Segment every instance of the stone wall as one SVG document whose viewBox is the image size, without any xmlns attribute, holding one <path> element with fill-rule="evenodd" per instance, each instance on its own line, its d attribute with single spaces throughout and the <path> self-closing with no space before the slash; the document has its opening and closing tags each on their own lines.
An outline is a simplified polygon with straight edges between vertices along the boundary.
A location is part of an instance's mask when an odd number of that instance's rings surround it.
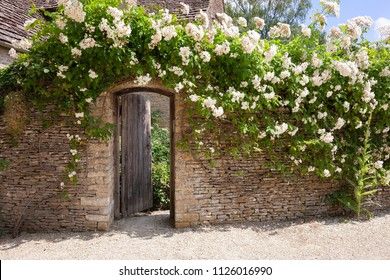
<svg viewBox="0 0 390 280">
<path fill-rule="evenodd" d="M 282 174 L 265 166 L 269 160 L 265 154 L 254 155 L 250 158 L 233 158 L 225 156 L 214 160 L 212 168 L 207 160 L 199 158 L 195 153 L 190 153 L 177 149 L 175 163 L 175 227 L 184 227 L 202 224 L 217 224 L 244 221 L 275 221 L 322 217 L 341 214 L 342 210 L 338 207 L 332 206 L 327 201 L 327 196 L 340 188 L 339 183 L 319 178 L 315 176 L 299 176 Z M 185 105 L 180 99 L 176 97 L 175 139 L 179 141 L 182 134 L 186 133 L 187 122 Z M 373 210 L 390 209 L 390 188 L 381 188 L 374 200 L 378 205 L 371 207 Z"/>
<path fill-rule="evenodd" d="M 211 18 L 214 19 L 216 14 L 224 12 L 225 9 L 224 4 L 224 0 L 212 0 L 208 2 L 210 3 L 209 4 L 208 13 Z"/>
<path fill-rule="evenodd" d="M 42 125 L 42 113 L 31 111 L 29 117 L 30 121 L 16 144 L 6 133 L 4 119 L 0 115 L 0 158 L 8 160 L 10 164 L 6 170 L 0 173 L 0 228 L 12 231 L 19 229 L 29 231 L 66 230 L 78 231 L 87 230 L 107 230 L 113 219 L 113 206 L 114 167 L 112 151 L 113 147 L 113 139 L 107 143 L 93 141 L 83 147 L 81 166 L 78 176 L 80 182 L 75 186 L 68 186 L 69 194 L 68 199 L 61 198 L 60 182 L 63 177 L 66 165 L 70 155 L 67 134 L 82 135 L 81 131 L 76 126 L 72 124 L 69 117 L 63 116 L 52 126 L 45 129 Z M 101 98 L 96 106 L 96 113 L 101 115 L 108 120 L 114 116 L 103 113 L 112 111 L 112 105 L 105 98 Z M 45 116 L 50 115 L 46 111 Z M 108 109 L 106 112 L 103 107 Z"/>
<path fill-rule="evenodd" d="M 6 134 L 4 119 L 0 116 L 0 158 L 11 160 L 9 168 L 0 173 L 0 227 L 13 230 L 20 223 L 21 229 L 31 231 L 56 230 L 108 230 L 114 215 L 115 168 L 114 159 L 115 149 L 114 138 L 107 142 L 92 141 L 85 145 L 79 174 L 79 185 L 69 187 L 69 200 L 58 198 L 60 181 L 70 154 L 66 133 L 82 134 L 68 117 L 64 116 L 53 126 L 43 129 L 40 113 L 31 112 L 30 121 L 16 146 Z M 337 183 L 312 177 L 287 176 L 265 167 L 268 160 L 267 156 L 259 153 L 251 158 L 236 159 L 225 157 L 215 160 L 215 166 L 211 167 L 206 160 L 201 159 L 191 153 L 176 148 L 173 157 L 172 218 L 176 227 L 194 226 L 201 224 L 215 224 L 245 221 L 276 221 L 300 218 L 310 218 L 339 214 L 341 209 L 330 206 L 326 201 L 327 195 L 339 188 Z M 104 120 L 115 124 L 116 107 L 114 93 L 133 86 L 131 82 L 124 82 L 103 94 L 93 109 L 94 113 Z M 188 126 L 186 108 L 180 96 L 175 94 L 174 125 L 174 145 L 180 141 Z M 375 200 L 381 204 L 381 209 L 390 209 L 390 188 L 382 188 Z M 162 90 L 160 84 L 152 84 L 150 90 Z"/>
<path fill-rule="evenodd" d="M 7 65 L 11 63 L 12 62 L 12 58 L 8 55 L 9 49 L 4 47 L 0 45 L 0 67 L 1 69 L 1 65 Z"/>
</svg>

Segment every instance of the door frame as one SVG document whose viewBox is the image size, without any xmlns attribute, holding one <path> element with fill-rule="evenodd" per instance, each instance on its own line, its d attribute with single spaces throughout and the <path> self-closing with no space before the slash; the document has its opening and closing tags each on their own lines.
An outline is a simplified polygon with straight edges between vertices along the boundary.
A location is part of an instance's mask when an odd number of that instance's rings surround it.
<svg viewBox="0 0 390 280">
<path fill-rule="evenodd" d="M 114 138 L 114 213 L 115 220 L 123 218 L 120 209 L 120 160 L 120 153 L 121 151 L 119 143 L 119 132 L 121 128 L 119 104 L 118 97 L 129 94 L 136 94 L 142 92 L 154 93 L 169 97 L 170 118 L 169 122 L 170 136 L 170 220 L 172 224 L 174 224 L 175 218 L 175 149 L 176 145 L 175 138 L 175 99 L 174 94 L 159 88 L 137 87 L 128 88 L 122 89 L 116 92 L 114 96 L 114 117 L 115 121 Z"/>
</svg>

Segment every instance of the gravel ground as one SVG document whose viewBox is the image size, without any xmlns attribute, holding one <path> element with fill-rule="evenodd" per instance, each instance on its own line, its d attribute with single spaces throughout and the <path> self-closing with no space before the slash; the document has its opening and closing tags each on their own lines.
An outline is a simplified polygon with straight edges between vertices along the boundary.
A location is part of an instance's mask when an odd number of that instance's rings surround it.
<svg viewBox="0 0 390 280">
<path fill-rule="evenodd" d="M 0 259 L 385 259 L 390 260 L 390 213 L 384 213 L 369 221 L 361 222 L 345 221 L 338 219 L 317 220 L 309 222 L 298 221 L 293 223 L 248 223 L 190 229 L 174 229 L 169 226 L 169 212 L 155 212 L 151 215 L 127 218 L 116 222 L 112 230 L 104 233 L 91 232 L 79 233 L 55 233 L 23 234 L 15 239 L 4 237 L 0 239 Z"/>
</svg>

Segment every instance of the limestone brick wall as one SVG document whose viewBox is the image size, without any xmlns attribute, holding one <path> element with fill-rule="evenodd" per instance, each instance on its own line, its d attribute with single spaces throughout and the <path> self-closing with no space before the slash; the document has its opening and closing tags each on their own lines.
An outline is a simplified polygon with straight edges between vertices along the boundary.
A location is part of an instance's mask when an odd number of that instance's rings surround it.
<svg viewBox="0 0 390 280">
<path fill-rule="evenodd" d="M 9 49 L 2 46 L 0 46 L 0 66 L 2 65 L 6 65 L 11 63 L 12 62 L 12 58 L 10 57 L 8 53 Z"/>
<path fill-rule="evenodd" d="M 0 116 L 0 158 L 10 160 L 10 166 L 4 171 L 0 172 L 0 228 L 8 230 L 18 228 L 29 231 L 64 230 L 108 230 L 114 216 L 115 167 L 114 156 L 115 152 L 114 137 L 107 142 L 91 141 L 83 147 L 81 167 L 78 175 L 79 181 L 78 186 L 69 186 L 69 199 L 65 200 L 59 197 L 59 185 L 69 157 L 69 146 L 66 134 L 83 134 L 68 116 L 62 116 L 54 125 L 47 128 L 42 127 L 41 114 L 31 110 L 30 121 L 16 146 L 6 134 L 4 118 Z M 206 160 L 199 158 L 194 154 L 176 147 L 173 162 L 172 218 L 176 227 L 195 226 L 201 224 L 216 224 L 246 221 L 275 221 L 328 216 L 340 213 L 340 209 L 329 205 L 326 200 L 327 195 L 340 188 L 338 183 L 319 179 L 315 177 L 287 176 L 265 167 L 268 160 L 265 154 L 257 154 L 249 158 L 236 158 L 224 157 L 215 160 L 215 164 L 212 168 Z M 114 93 L 133 86 L 131 82 L 124 82 L 101 96 L 93 109 L 94 114 L 101 117 L 104 121 L 115 123 L 116 106 Z M 175 95 L 174 144 L 179 143 L 188 126 L 186 108 L 179 94 Z M 390 209 L 390 188 L 382 188 L 376 198 L 382 209 Z M 150 90 L 162 90 L 161 86 L 152 84 Z"/>
<path fill-rule="evenodd" d="M 8 160 L 10 164 L 6 170 L 0 173 L 0 229 L 11 231 L 18 229 L 29 231 L 63 230 L 70 231 L 97 230 L 107 230 L 113 219 L 113 206 L 114 169 L 112 150 L 113 152 L 113 139 L 107 143 L 92 141 L 82 148 L 82 159 L 78 177 L 80 182 L 75 186 L 68 186 L 69 195 L 67 199 L 61 198 L 60 183 L 62 179 L 69 156 L 69 145 L 66 134 L 83 134 L 71 121 L 69 117 L 63 116 L 52 126 L 45 129 L 42 125 L 42 114 L 32 110 L 29 117 L 30 121 L 17 143 L 14 143 L 6 133 L 5 128 L 4 118 L 0 115 L 0 158 Z M 96 114 L 102 114 L 105 120 L 112 119 L 111 114 L 100 113 L 112 110 L 104 110 L 103 107 L 110 109 L 112 105 L 112 99 L 102 97 L 96 105 Z"/>
<path fill-rule="evenodd" d="M 226 156 L 216 159 L 212 168 L 207 160 L 199 158 L 195 153 L 190 153 L 176 148 L 175 171 L 175 224 L 178 228 L 203 224 L 217 224 L 244 221 L 272 221 L 291 220 L 299 218 L 312 218 L 340 214 L 341 208 L 330 205 L 327 201 L 327 195 L 341 188 L 339 183 L 320 179 L 315 176 L 304 176 L 286 175 L 267 168 L 266 164 L 269 160 L 265 154 L 257 154 L 249 158 L 232 158 Z M 175 137 L 177 142 L 186 130 L 187 124 L 184 103 L 176 97 Z M 390 209 L 390 188 L 381 188 L 374 200 L 380 204 L 370 208 L 374 209 Z"/>
<path fill-rule="evenodd" d="M 224 12 L 225 8 L 224 7 L 224 0 L 210 0 L 209 3 L 208 13 L 210 17 L 214 19 L 216 14 Z"/>
</svg>

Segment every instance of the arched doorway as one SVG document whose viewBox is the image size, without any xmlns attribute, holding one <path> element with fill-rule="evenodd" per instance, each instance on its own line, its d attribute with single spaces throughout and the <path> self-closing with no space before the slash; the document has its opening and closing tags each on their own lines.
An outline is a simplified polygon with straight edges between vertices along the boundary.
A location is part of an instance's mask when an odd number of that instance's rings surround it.
<svg viewBox="0 0 390 280">
<path fill-rule="evenodd" d="M 169 132 L 169 155 L 170 161 L 169 166 L 170 184 L 170 214 L 171 222 L 174 222 L 174 193 L 175 188 L 174 171 L 174 122 L 175 118 L 174 96 L 169 92 L 156 88 L 132 87 L 121 90 L 115 93 L 116 113 L 116 127 L 114 151 L 115 161 L 115 188 L 114 190 L 115 218 L 123 218 L 145 210 L 153 209 L 153 199 L 152 166 L 151 119 L 156 107 L 156 98 L 150 98 L 154 95 L 160 100 L 165 99 L 166 105 L 168 112 L 162 112 L 166 115 L 163 123 L 166 125 Z"/>
</svg>

